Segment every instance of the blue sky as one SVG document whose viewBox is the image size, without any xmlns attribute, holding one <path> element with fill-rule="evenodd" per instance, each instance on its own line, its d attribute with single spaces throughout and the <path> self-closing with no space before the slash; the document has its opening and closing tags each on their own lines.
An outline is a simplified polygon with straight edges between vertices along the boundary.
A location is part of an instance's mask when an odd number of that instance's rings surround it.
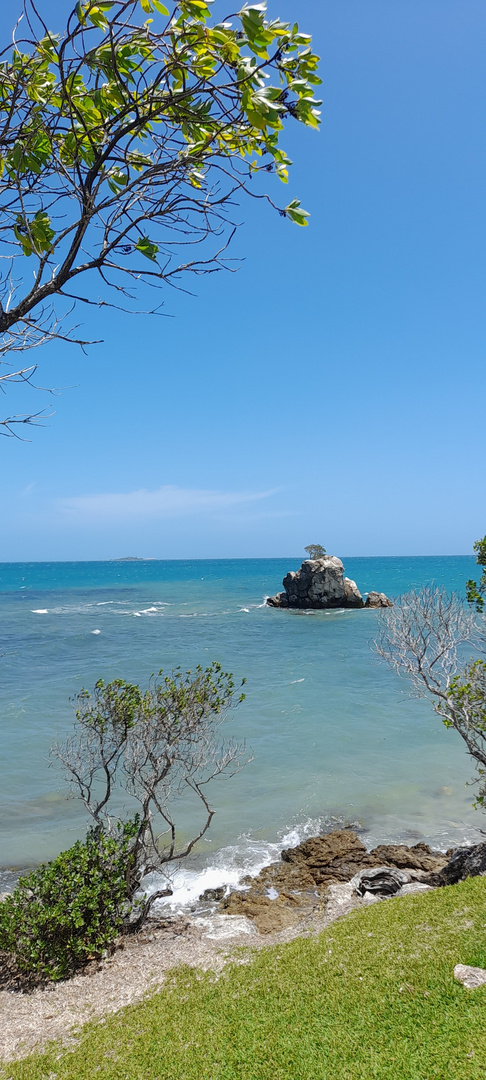
<svg viewBox="0 0 486 1080">
<path fill-rule="evenodd" d="M 297 196 L 311 213 L 310 228 L 299 229 L 254 201 L 243 203 L 232 254 L 243 260 L 237 274 L 218 274 L 197 282 L 197 296 L 167 291 L 162 318 L 80 313 L 87 336 L 105 339 L 85 356 L 72 347 L 57 344 L 37 354 L 42 384 L 66 388 L 52 403 L 56 414 L 26 442 L 0 439 L 2 506 L 0 560 L 109 558 L 129 554 L 158 558 L 296 556 L 313 540 L 339 555 L 467 553 L 486 530 L 484 421 L 485 147 L 484 140 L 486 12 L 483 0 L 268 0 L 269 15 L 298 20 L 322 57 L 322 126 L 319 134 L 289 125 L 284 143 L 294 161 L 288 190 L 270 178 L 271 192 L 285 203 Z M 54 30 L 71 4 L 38 0 Z M 44 399 L 24 396 L 20 408 L 42 407 Z M 0 17 L 3 40 L 11 26 L 4 10 Z M 2 413 L 13 410 L 14 398 L 1 400 Z"/>
</svg>

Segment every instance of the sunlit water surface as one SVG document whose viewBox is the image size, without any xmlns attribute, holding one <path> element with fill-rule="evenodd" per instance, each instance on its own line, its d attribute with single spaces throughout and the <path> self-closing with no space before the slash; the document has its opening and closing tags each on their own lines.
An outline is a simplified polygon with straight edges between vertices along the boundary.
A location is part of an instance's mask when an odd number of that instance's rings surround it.
<svg viewBox="0 0 486 1080">
<path fill-rule="evenodd" d="M 264 606 L 264 597 L 279 590 L 285 571 L 298 568 L 299 559 L 261 560 L 21 564 L 0 564 L 0 718 L 2 726 L 0 853 L 4 887 L 10 881 L 7 868 L 30 865 L 53 856 L 83 834 L 86 818 L 78 802 L 66 800 L 62 775 L 48 762 L 51 743 L 64 739 L 74 721 L 70 699 L 83 687 L 116 677 L 144 683 L 154 671 L 218 661 L 238 679 L 246 677 L 246 699 L 235 712 L 227 733 L 247 742 L 255 757 L 238 775 L 214 787 L 215 818 L 208 838 L 200 843 L 196 857 L 178 876 L 176 899 L 189 901 L 204 888 L 237 878 L 274 858 L 282 846 L 337 822 L 357 823 L 367 844 L 395 839 L 413 842 L 421 838 L 443 847 L 476 837 L 481 815 L 472 809 L 473 791 L 465 785 L 474 772 L 459 736 L 445 729 L 427 702 L 409 697 L 409 686 L 388 670 L 370 650 L 379 616 L 373 611 L 294 612 L 274 610 Z M 345 560 L 346 572 L 364 593 L 373 588 L 393 596 L 430 581 L 463 593 L 466 579 L 474 575 L 474 560 L 467 557 L 353 558 Z M 179 807 L 184 836 L 190 834 L 192 811 Z"/>
</svg>

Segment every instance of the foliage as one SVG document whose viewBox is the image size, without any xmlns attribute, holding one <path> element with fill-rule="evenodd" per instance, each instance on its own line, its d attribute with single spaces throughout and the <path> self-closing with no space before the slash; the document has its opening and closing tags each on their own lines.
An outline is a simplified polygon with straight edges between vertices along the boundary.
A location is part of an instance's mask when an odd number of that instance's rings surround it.
<svg viewBox="0 0 486 1080">
<path fill-rule="evenodd" d="M 450 713 L 443 717 L 445 725 L 449 727 L 454 726 L 463 737 L 468 747 L 469 752 L 476 760 L 479 786 L 479 793 L 476 800 L 476 805 L 486 807 L 486 660 L 478 660 L 467 666 L 461 674 L 452 679 L 447 694 Z"/>
<path fill-rule="evenodd" d="M 82 690 L 77 701 L 75 732 L 65 745 L 52 748 L 54 753 L 64 764 L 71 784 L 95 821 L 84 842 L 80 842 L 20 880 L 16 891 L 0 905 L 0 949 L 12 956 L 19 972 L 53 980 L 64 978 L 91 959 L 100 956 L 121 931 L 136 930 L 144 922 L 155 899 L 172 893 L 166 886 L 147 897 L 141 891 L 142 877 L 188 855 L 209 827 L 213 814 L 205 788 L 217 776 L 230 775 L 240 767 L 241 747 L 234 742 L 218 744 L 216 734 L 235 695 L 233 679 L 215 662 L 208 669 L 153 677 L 147 691 L 118 679 L 107 685 L 100 679 L 93 694 Z M 192 792 L 204 812 L 195 835 L 179 844 L 172 803 L 184 792 Z M 140 804 L 140 812 L 122 822 L 113 814 L 113 803 L 121 787 Z M 156 835 L 155 821 L 165 824 L 165 836 Z"/>
<path fill-rule="evenodd" d="M 312 544 L 305 547 L 304 549 L 308 554 L 309 559 L 313 560 L 321 558 L 326 555 L 326 549 L 319 544 Z"/>
<path fill-rule="evenodd" d="M 467 991 L 451 977 L 455 963 L 477 963 L 484 954 L 485 933 L 484 922 L 485 879 L 478 877 L 421 895 L 390 900 L 359 910 L 327 927 L 322 933 L 244 954 L 218 974 L 179 968 L 157 994 L 85 1028 L 76 1047 L 62 1048 L 55 1042 L 43 1053 L 7 1064 L 1 1076 L 12 1080 L 73 1080 L 104 1080 L 164 1078 L 176 1080 L 334 1080 L 483 1080 L 486 1054 L 485 990 Z"/>
<path fill-rule="evenodd" d="M 478 585 L 473 579 L 468 580 L 466 584 L 466 594 L 468 603 L 475 604 L 477 612 L 482 612 L 484 608 L 484 597 L 486 594 L 486 536 L 474 543 L 474 550 L 476 553 L 476 563 L 484 568 Z"/>
<path fill-rule="evenodd" d="M 374 643 L 378 653 L 398 674 L 407 677 L 418 694 L 430 696 L 435 710 L 448 728 L 454 728 L 465 742 L 468 751 L 476 763 L 479 792 L 475 805 L 486 806 L 486 661 L 479 659 L 459 671 L 461 653 L 468 642 L 478 649 L 483 649 L 484 642 L 473 614 L 467 610 L 459 596 L 448 594 L 444 589 L 428 586 L 419 590 L 403 595 L 392 608 L 380 613 L 381 623 L 379 640 Z"/>
<path fill-rule="evenodd" d="M 138 824 L 135 819 L 117 827 L 110 836 L 98 829 L 91 829 L 85 842 L 79 841 L 51 862 L 42 865 L 20 880 L 15 892 L 0 904 L 0 949 L 11 955 L 20 973 L 56 980 L 64 978 L 93 958 L 98 958 L 113 943 L 121 929 L 127 910 L 127 878 L 133 858 L 132 850 Z"/>
<path fill-rule="evenodd" d="M 83 801 L 97 828 L 109 837 L 118 829 L 116 807 L 122 792 L 140 805 L 132 837 L 126 881 L 126 899 L 131 903 L 139 890 L 143 877 L 152 872 L 166 872 L 168 864 L 186 857 L 207 831 L 215 813 L 209 801 L 208 786 L 218 777 L 233 775 L 245 762 L 245 748 L 233 740 L 219 742 L 217 733 L 231 706 L 243 700 L 244 694 L 236 694 L 233 678 L 215 662 L 204 671 L 199 665 L 193 673 L 177 670 L 169 675 L 153 676 L 146 690 L 119 679 L 106 685 L 101 679 L 92 694 L 83 689 L 77 699 L 76 720 L 73 735 L 64 745 L 53 747 L 53 752 L 65 766 L 72 793 Z M 198 822 L 190 839 L 186 835 L 180 840 L 174 812 L 182 794 L 192 799 L 198 813 Z M 142 924 L 155 900 L 172 892 L 169 886 L 151 894 L 135 912 L 128 912 L 133 928 Z"/>
<path fill-rule="evenodd" d="M 51 307 L 53 298 L 96 305 L 130 307 L 136 282 L 177 285 L 182 275 L 204 274 L 226 265 L 224 253 L 236 225 L 230 212 L 241 193 L 265 199 L 291 221 L 305 227 L 309 216 L 296 197 L 280 209 L 260 186 L 250 183 L 257 174 L 272 172 L 286 184 L 291 163 L 279 140 L 289 118 L 315 129 L 320 121 L 314 90 L 320 82 L 310 37 L 293 24 L 266 18 L 266 3 L 244 5 L 231 21 L 211 22 L 209 0 L 180 0 L 169 9 L 157 0 L 79 0 L 62 33 L 49 31 L 32 0 L 24 0 L 24 18 L 12 44 L 0 53 L 0 255 L 11 264 L 0 285 L 0 358 L 56 338 L 85 344 Z M 0 380 L 30 381 L 33 367 L 8 371 Z M 80 283 L 94 274 L 102 287 L 102 299 Z M 4 421 L 4 433 L 13 430 Z"/>
</svg>

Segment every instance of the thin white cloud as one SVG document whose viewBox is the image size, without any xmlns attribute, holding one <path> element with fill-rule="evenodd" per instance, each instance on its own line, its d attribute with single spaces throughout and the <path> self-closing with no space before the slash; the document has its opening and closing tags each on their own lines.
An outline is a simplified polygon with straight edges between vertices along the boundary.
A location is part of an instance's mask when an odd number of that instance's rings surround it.
<svg viewBox="0 0 486 1080">
<path fill-rule="evenodd" d="M 56 507 L 66 519 L 103 523 L 170 519 L 210 512 L 223 513 L 235 507 L 264 500 L 276 493 L 277 489 L 260 492 L 227 492 L 199 489 L 184 489 L 169 484 L 152 491 L 144 489 L 125 493 L 108 493 L 56 499 Z"/>
</svg>

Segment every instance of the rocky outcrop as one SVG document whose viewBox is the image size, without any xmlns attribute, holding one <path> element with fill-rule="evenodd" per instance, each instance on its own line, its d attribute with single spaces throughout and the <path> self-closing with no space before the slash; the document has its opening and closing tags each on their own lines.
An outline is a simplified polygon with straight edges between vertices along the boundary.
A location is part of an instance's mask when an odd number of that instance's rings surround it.
<svg viewBox="0 0 486 1080">
<path fill-rule="evenodd" d="M 248 877 L 240 884 L 245 887 L 232 891 L 221 903 L 221 910 L 230 915 L 244 915 L 254 921 L 260 933 L 267 933 L 296 925 L 320 908 L 325 910 L 333 888 L 344 883 L 351 883 L 354 896 L 382 897 L 413 888 L 417 883 L 428 882 L 431 871 L 438 875 L 447 862 L 450 855 L 432 851 L 428 845 L 421 843 L 410 848 L 404 845 L 380 845 L 369 853 L 353 830 L 337 830 L 328 834 L 309 839 L 296 847 L 284 850 L 279 861 L 264 868 L 255 878 Z"/>
<path fill-rule="evenodd" d="M 486 841 L 471 847 L 464 847 L 456 849 L 447 863 L 433 878 L 431 883 L 440 886 L 454 884 L 468 877 L 479 876 L 486 876 Z"/>
<path fill-rule="evenodd" d="M 428 845 L 421 843 L 410 848 L 404 845 L 380 845 L 369 852 L 353 830 L 338 830 L 319 837 L 309 839 L 295 848 L 284 850 L 281 859 L 294 863 L 303 862 L 309 869 L 317 885 L 321 885 L 329 882 L 348 881 L 360 871 L 366 868 L 393 866 L 399 869 L 422 873 L 439 872 L 446 864 L 450 853 L 444 854 L 432 851 Z"/>
<path fill-rule="evenodd" d="M 392 602 L 382 593 L 370 592 L 365 604 L 356 583 L 348 578 L 344 577 L 344 567 L 342 561 L 334 556 L 327 556 L 317 559 L 304 561 L 298 571 L 288 573 L 283 581 L 284 591 L 266 599 L 267 604 L 272 607 L 310 609 L 355 608 L 375 608 L 392 606 Z"/>
<path fill-rule="evenodd" d="M 392 602 L 384 593 L 379 593 L 371 590 L 368 594 L 365 604 L 365 608 L 386 608 L 394 606 Z"/>
<path fill-rule="evenodd" d="M 323 609 L 349 607 L 360 608 L 364 606 L 362 597 L 355 583 L 344 576 L 344 567 L 342 561 L 333 555 L 314 560 L 305 560 L 297 572 L 289 572 L 283 580 L 284 592 L 267 599 L 267 604 L 276 607 L 287 607 L 315 609 Z"/>
</svg>

